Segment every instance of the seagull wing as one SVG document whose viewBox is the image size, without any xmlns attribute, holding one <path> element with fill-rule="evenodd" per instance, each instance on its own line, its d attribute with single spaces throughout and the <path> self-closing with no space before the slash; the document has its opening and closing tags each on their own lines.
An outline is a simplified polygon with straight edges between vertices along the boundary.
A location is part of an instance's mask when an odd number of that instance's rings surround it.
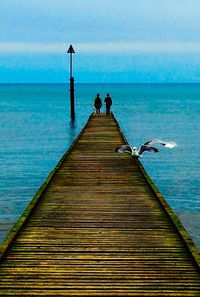
<svg viewBox="0 0 200 297">
<path fill-rule="evenodd" d="M 177 144 L 174 142 L 173 141 L 169 142 L 163 141 L 159 139 L 153 139 L 149 141 L 144 144 L 144 145 L 148 146 L 153 144 L 158 143 L 168 148 L 172 148 L 177 147 Z"/>
<path fill-rule="evenodd" d="M 142 145 L 138 153 L 140 154 L 138 155 L 142 155 L 143 152 L 147 151 L 152 153 L 156 153 L 160 151 L 156 148 L 152 147 L 148 145 Z"/>
<path fill-rule="evenodd" d="M 162 145 L 168 148 L 173 148 L 178 146 L 175 142 L 171 141 L 172 142 L 163 142 L 163 144 Z"/>
<path fill-rule="evenodd" d="M 150 140 L 144 143 L 144 145 L 149 146 L 147 145 L 151 145 L 155 143 L 162 143 L 164 142 L 158 139 L 153 139 L 151 140 Z"/>
<path fill-rule="evenodd" d="M 122 145 L 122 146 L 115 148 L 115 152 L 120 153 L 127 153 L 125 152 L 132 154 L 132 149 L 130 145 Z"/>
</svg>

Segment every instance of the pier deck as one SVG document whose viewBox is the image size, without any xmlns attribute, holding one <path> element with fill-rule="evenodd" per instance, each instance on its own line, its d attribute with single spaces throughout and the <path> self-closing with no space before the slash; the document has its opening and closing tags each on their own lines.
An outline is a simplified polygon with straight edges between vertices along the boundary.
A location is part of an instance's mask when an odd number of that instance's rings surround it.
<svg viewBox="0 0 200 297">
<path fill-rule="evenodd" d="M 92 115 L 83 131 L 38 192 L 10 233 L 1 248 L 2 255 L 0 269 L 0 296 L 134 296 L 157 296 L 161 297 L 178 296 L 200 296 L 199 254 L 176 217 L 144 171 L 140 162 L 125 154 L 115 154 L 114 148 L 124 143 L 124 139 L 116 121 L 112 116 L 100 116 Z"/>
</svg>

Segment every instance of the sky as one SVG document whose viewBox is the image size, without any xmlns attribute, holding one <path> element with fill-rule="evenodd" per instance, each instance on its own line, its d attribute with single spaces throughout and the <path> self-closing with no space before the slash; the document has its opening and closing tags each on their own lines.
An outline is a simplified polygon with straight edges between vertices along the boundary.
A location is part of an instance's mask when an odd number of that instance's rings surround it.
<svg viewBox="0 0 200 297">
<path fill-rule="evenodd" d="M 0 83 L 65 83 L 69 81 L 69 55 L 67 51 L 71 43 L 76 51 L 73 57 L 73 74 L 77 83 L 200 83 L 200 0 L 0 0 Z"/>
</svg>

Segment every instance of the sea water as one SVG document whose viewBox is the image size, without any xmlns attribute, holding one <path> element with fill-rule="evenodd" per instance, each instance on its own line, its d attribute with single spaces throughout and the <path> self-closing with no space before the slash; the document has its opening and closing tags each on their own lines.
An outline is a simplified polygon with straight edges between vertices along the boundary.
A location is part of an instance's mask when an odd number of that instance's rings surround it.
<svg viewBox="0 0 200 297">
<path fill-rule="evenodd" d="M 93 111 L 93 103 L 96 92 L 100 93 L 102 101 L 108 92 L 113 100 L 112 110 L 130 144 L 139 148 L 143 143 L 153 138 L 177 142 L 178 147 L 174 149 L 167 149 L 161 146 L 158 154 L 144 153 L 141 161 L 149 174 L 170 205 L 177 214 L 185 227 L 198 247 L 200 248 L 200 190 L 199 183 L 200 159 L 199 155 L 200 139 L 199 131 L 200 123 L 200 84 L 75 84 L 75 98 L 76 114 L 75 121 L 70 120 L 69 85 L 62 84 L 14 85 L 6 85 L 0 85 L 0 162 L 1 166 L 0 185 L 0 242 L 4 239 L 9 230 L 32 198 L 34 194 L 78 134 Z M 104 106 L 101 111 L 106 111 Z"/>
</svg>

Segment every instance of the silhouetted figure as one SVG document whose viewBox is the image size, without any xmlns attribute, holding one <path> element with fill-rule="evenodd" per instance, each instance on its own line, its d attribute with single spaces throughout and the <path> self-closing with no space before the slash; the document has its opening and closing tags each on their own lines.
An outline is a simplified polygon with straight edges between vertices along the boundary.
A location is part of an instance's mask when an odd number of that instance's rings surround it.
<svg viewBox="0 0 200 297">
<path fill-rule="evenodd" d="M 109 95 L 108 93 L 107 96 L 106 96 L 104 101 L 106 104 L 106 115 L 110 115 L 110 108 L 112 104 L 112 100 L 110 96 Z"/>
<path fill-rule="evenodd" d="M 99 94 L 98 92 L 94 102 L 94 106 L 96 110 L 97 115 L 101 114 L 100 113 L 100 110 L 102 106 L 102 101 Z"/>
</svg>

